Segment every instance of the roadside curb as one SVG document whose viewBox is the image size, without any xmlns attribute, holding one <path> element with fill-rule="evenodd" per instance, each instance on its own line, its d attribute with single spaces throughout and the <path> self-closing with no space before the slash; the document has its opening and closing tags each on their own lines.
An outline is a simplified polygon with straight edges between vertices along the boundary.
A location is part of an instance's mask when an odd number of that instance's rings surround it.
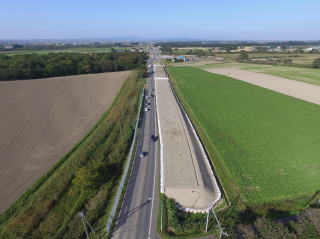
<svg viewBox="0 0 320 239">
<path fill-rule="evenodd" d="M 163 193 L 164 193 L 164 168 L 163 151 L 163 141 L 160 121 L 159 117 L 157 117 L 158 129 L 159 134 L 160 148 L 160 192 Z M 156 109 L 157 116 L 159 116 L 159 114 L 157 104 L 157 97 L 155 97 L 155 101 Z M 155 84 L 155 89 L 157 89 L 157 80 L 159 80 L 156 76 L 154 80 Z M 154 71 L 155 73 L 155 69 L 156 65 L 154 65 Z"/>
</svg>

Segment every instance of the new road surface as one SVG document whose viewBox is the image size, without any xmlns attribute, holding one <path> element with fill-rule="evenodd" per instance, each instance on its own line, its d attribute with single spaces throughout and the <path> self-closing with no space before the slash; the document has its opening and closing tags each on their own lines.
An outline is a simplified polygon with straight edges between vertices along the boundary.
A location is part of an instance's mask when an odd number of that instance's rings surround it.
<svg viewBox="0 0 320 239">
<path fill-rule="evenodd" d="M 168 77 L 165 70 L 164 66 L 160 65 L 155 65 L 155 80 L 157 108 L 157 113 L 159 121 L 159 129 L 161 149 L 160 153 L 161 159 L 161 191 L 170 198 L 173 198 L 176 202 L 183 210 L 193 212 L 200 212 L 204 213 L 212 207 L 220 199 L 221 194 L 207 157 L 199 139 L 191 123 L 178 100 L 174 94 Z"/>
<path fill-rule="evenodd" d="M 132 239 L 137 238 L 141 239 L 156 238 L 156 227 L 159 204 L 159 168 L 159 145 L 158 140 L 154 141 L 150 139 L 152 135 L 158 136 L 156 121 L 155 100 L 152 96 L 154 87 L 154 80 L 152 74 L 147 81 L 146 95 L 148 95 L 148 99 L 144 99 L 143 112 L 139 129 L 138 149 L 136 153 L 124 198 L 118 218 L 117 218 L 115 227 L 112 238 L 126 239 L 128 238 Z M 148 111 L 144 111 L 147 107 Z M 144 155 L 139 155 L 143 152 Z"/>
</svg>

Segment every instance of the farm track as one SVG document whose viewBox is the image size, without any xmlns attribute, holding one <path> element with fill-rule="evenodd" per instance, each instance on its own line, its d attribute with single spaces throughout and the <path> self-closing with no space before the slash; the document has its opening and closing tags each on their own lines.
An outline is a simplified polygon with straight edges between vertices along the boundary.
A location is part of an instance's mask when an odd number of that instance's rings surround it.
<svg viewBox="0 0 320 239">
<path fill-rule="evenodd" d="M 42 175 L 74 145 L 91 128 L 101 115 L 112 102 L 123 83 L 130 73 L 129 71 L 122 72 L 72 76 L 23 81 L 0 82 L 0 99 L 2 103 L 0 107 L 0 129 L 1 133 L 0 144 L 0 211 L 5 210 L 31 185 Z"/>
</svg>

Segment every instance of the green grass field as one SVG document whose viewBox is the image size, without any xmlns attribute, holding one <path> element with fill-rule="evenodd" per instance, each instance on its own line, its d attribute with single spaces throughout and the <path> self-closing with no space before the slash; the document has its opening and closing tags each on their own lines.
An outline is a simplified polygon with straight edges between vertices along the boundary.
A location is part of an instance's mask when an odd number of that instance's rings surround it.
<svg viewBox="0 0 320 239">
<path fill-rule="evenodd" d="M 319 125 L 320 111 L 320 106 L 306 102 L 224 76 L 214 74 L 192 67 L 169 67 L 170 76 L 180 97 L 203 140 L 212 159 L 218 175 L 230 200 L 240 194 L 245 203 L 263 203 L 303 196 L 310 196 L 320 189 L 320 129 Z"/>
<path fill-rule="evenodd" d="M 197 68 L 204 69 L 223 67 L 233 67 L 245 70 L 266 74 L 277 76 L 289 79 L 294 80 L 305 82 L 317 85 L 320 85 L 320 69 L 307 68 L 303 67 L 280 66 L 274 65 L 253 64 L 247 63 L 218 63 L 214 64 L 210 64 L 199 66 Z"/>
</svg>

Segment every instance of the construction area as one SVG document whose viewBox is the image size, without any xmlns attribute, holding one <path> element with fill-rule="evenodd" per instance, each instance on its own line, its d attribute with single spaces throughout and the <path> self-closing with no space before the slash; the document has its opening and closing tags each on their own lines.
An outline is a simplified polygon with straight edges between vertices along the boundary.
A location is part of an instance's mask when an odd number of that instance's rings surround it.
<svg viewBox="0 0 320 239">
<path fill-rule="evenodd" d="M 220 198 L 221 194 L 215 178 L 212 172 L 209 162 L 196 133 L 189 119 L 173 92 L 167 75 L 163 66 L 159 65 L 155 65 L 155 85 L 159 130 L 161 149 L 161 192 L 165 194 L 168 198 L 173 198 L 181 209 L 185 211 L 196 212 L 205 212 L 213 206 Z"/>
</svg>

